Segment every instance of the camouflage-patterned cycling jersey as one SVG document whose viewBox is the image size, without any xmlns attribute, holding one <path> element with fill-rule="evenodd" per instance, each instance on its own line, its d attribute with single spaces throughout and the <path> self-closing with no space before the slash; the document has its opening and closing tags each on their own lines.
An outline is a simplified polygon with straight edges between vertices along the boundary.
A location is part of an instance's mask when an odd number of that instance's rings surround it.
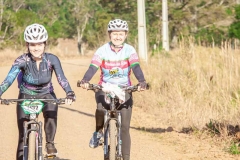
<svg viewBox="0 0 240 160">
<path fill-rule="evenodd" d="M 48 93 L 52 93 L 54 89 L 53 88 L 51 78 L 52 80 L 52 75 L 53 71 L 54 71 L 57 77 L 57 79 L 59 83 L 66 93 L 67 93 L 72 90 L 68 81 L 65 76 L 61 66 L 61 64 L 57 56 L 54 55 L 50 53 L 44 53 L 38 69 L 36 61 L 32 58 L 30 53 L 27 53 L 22 55 L 15 60 L 7 76 L 0 86 L 0 96 L 9 88 L 16 78 L 18 76 L 20 80 L 19 85 L 20 93 L 24 93 L 30 95 L 44 94 Z"/>
</svg>

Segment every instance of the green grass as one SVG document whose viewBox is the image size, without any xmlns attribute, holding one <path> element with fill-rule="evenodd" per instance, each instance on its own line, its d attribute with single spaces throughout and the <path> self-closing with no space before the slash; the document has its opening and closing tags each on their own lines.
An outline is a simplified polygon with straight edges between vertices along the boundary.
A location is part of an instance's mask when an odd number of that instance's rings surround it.
<svg viewBox="0 0 240 160">
<path fill-rule="evenodd" d="M 236 155 L 240 154 L 239 148 L 240 146 L 240 144 L 238 143 L 233 142 L 230 147 L 229 150 L 230 153 Z"/>
</svg>

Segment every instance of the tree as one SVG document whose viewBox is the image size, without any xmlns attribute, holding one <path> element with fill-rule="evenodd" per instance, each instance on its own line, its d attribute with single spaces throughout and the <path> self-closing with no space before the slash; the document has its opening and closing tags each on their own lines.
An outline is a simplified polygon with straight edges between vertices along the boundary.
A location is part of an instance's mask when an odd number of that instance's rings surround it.
<svg viewBox="0 0 240 160">
<path fill-rule="evenodd" d="M 78 49 L 79 54 L 84 55 L 84 52 L 82 47 L 83 39 L 82 41 L 83 37 L 84 31 L 88 22 L 89 18 L 91 17 L 90 13 L 89 13 L 91 9 L 90 7 L 92 2 L 87 0 L 73 0 L 72 2 L 74 6 L 72 9 L 73 14 L 75 19 L 76 28 L 77 32 L 77 37 L 78 45 L 77 43 Z"/>
<path fill-rule="evenodd" d="M 229 31 L 229 37 L 232 38 L 236 38 L 240 40 L 240 5 L 239 5 L 235 7 L 235 15 L 236 13 L 235 17 L 235 21 L 231 24 L 228 33 Z"/>
</svg>

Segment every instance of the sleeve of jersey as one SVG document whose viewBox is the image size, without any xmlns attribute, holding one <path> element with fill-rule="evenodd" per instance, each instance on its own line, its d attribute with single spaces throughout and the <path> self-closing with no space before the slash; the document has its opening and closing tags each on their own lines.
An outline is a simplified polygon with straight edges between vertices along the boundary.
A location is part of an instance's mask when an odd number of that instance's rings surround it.
<svg viewBox="0 0 240 160">
<path fill-rule="evenodd" d="M 139 82 L 144 82 L 145 80 L 144 75 L 139 64 L 135 65 L 132 67 L 133 72 L 135 76 Z"/>
<path fill-rule="evenodd" d="M 139 65 L 139 59 L 137 54 L 135 50 L 132 51 L 134 52 L 130 55 L 129 60 L 130 66 L 133 67 L 136 65 Z"/>
<path fill-rule="evenodd" d="M 90 81 L 94 75 L 97 71 L 100 66 L 101 66 L 102 63 L 101 52 L 99 48 L 94 55 L 91 61 L 91 63 L 83 78 L 83 80 Z"/>
<path fill-rule="evenodd" d="M 94 55 L 91 61 L 91 66 L 95 66 L 97 69 L 101 66 L 102 62 L 102 59 L 100 55 L 100 51 L 98 50 Z"/>
<path fill-rule="evenodd" d="M 16 78 L 20 71 L 21 66 L 24 64 L 25 64 L 25 60 L 24 60 L 23 56 L 21 56 L 15 60 L 7 76 L 4 80 L 0 85 L 0 96 L 10 87 Z"/>
<path fill-rule="evenodd" d="M 139 64 L 139 59 L 135 49 L 134 50 L 133 48 L 132 53 L 129 58 L 129 62 L 135 76 L 139 82 L 141 82 L 145 81 L 145 79 L 143 73 Z"/>
<path fill-rule="evenodd" d="M 70 92 L 68 91 L 72 91 L 72 90 L 68 81 L 64 74 L 60 61 L 58 58 L 59 57 L 53 56 L 53 58 L 51 58 L 51 62 L 57 78 L 58 82 L 62 88 L 63 88 L 66 93 Z"/>
<path fill-rule="evenodd" d="M 97 71 L 99 69 L 95 67 L 97 66 L 90 65 L 83 78 L 83 80 L 85 80 L 89 82 Z"/>
</svg>

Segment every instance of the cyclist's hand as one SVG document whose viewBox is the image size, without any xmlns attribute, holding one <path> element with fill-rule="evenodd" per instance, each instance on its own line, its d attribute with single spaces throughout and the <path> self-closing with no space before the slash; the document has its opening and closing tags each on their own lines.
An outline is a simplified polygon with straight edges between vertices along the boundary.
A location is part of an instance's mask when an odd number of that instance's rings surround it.
<svg viewBox="0 0 240 160">
<path fill-rule="evenodd" d="M 82 87 L 84 89 L 88 89 L 89 87 L 89 82 L 85 80 L 80 80 L 82 81 L 78 81 L 77 84 L 78 87 Z"/>
<path fill-rule="evenodd" d="M 71 105 L 73 101 L 74 102 L 76 99 L 76 97 L 74 92 L 73 91 L 69 91 L 67 94 L 67 96 L 65 100 L 65 104 Z"/>
<path fill-rule="evenodd" d="M 147 89 L 147 84 L 144 80 L 144 82 L 139 82 L 138 85 L 138 91 L 143 91 Z"/>
</svg>

